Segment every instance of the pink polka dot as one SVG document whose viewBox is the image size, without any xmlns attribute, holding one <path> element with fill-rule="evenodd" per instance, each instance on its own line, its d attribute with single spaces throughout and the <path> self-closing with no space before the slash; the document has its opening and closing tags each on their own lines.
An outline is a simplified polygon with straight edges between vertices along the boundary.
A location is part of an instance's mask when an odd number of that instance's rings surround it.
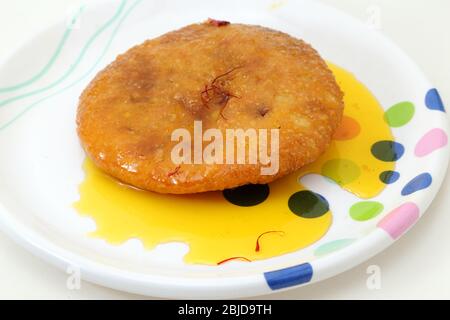
<svg viewBox="0 0 450 320">
<path fill-rule="evenodd" d="M 411 226 L 418 220 L 419 216 L 419 209 L 415 203 L 409 202 L 402 205 L 391 212 L 380 221 L 377 226 L 387 232 L 393 239 L 397 239 L 399 237 Z"/>
<path fill-rule="evenodd" d="M 442 129 L 436 128 L 430 131 L 423 136 L 417 144 L 415 150 L 415 155 L 419 157 L 423 157 L 431 153 L 436 150 L 446 146 L 448 142 L 448 138 L 446 133 Z"/>
</svg>

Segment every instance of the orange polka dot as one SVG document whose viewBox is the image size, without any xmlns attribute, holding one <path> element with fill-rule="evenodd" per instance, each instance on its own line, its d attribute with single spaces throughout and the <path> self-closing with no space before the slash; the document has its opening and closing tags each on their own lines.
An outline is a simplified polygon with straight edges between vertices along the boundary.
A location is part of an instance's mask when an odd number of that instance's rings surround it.
<svg viewBox="0 0 450 320">
<path fill-rule="evenodd" d="M 334 140 L 349 140 L 354 138 L 359 134 L 361 129 L 359 124 L 356 120 L 352 118 L 347 116 L 343 116 L 342 120 L 340 125 L 336 131 L 333 137 Z"/>
</svg>

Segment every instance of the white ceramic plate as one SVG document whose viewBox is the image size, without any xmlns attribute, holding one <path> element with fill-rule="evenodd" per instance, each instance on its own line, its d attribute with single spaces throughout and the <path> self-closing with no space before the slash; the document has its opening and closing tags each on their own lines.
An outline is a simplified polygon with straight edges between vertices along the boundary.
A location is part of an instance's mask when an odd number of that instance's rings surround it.
<svg viewBox="0 0 450 320">
<path fill-rule="evenodd" d="M 285 1 L 274 3 L 270 1 L 169 1 L 165 2 L 125 0 L 126 1 L 89 2 L 71 24 L 64 21 L 38 34 L 0 64 L 0 163 L 0 227 L 31 251 L 63 269 L 72 266 L 80 268 L 83 279 L 112 288 L 145 295 L 177 298 L 228 298 L 260 295 L 325 279 L 359 264 L 389 246 L 423 214 L 436 194 L 444 177 L 448 160 L 447 133 L 447 119 L 437 92 L 411 60 L 389 41 L 367 26 L 333 9 L 308 1 Z M 374 94 L 383 106 L 389 107 L 400 101 L 411 101 L 415 106 L 415 115 L 407 125 L 393 129 L 396 140 L 404 146 L 405 154 L 396 164 L 401 179 L 384 190 L 377 200 L 384 204 L 384 211 L 371 221 L 360 222 L 348 220 L 348 209 L 354 198 L 333 186 L 312 178 L 304 182 L 321 190 L 332 201 L 340 199 L 333 207 L 334 220 L 330 231 L 318 242 L 303 250 L 250 264 L 232 263 L 215 267 L 183 264 L 182 257 L 189 248 L 179 243 L 162 245 L 151 251 L 145 251 L 139 241 L 131 240 L 120 246 L 112 246 L 101 240 L 91 238 L 86 234 L 95 228 L 93 221 L 79 216 L 71 204 L 79 198 L 77 188 L 83 178 L 81 167 L 84 155 L 75 132 L 75 115 L 79 94 L 95 74 L 121 53 L 136 44 L 187 24 L 202 21 L 208 17 L 267 26 L 284 31 L 309 42 L 327 59 L 353 72 Z M 412 180 L 407 189 L 414 192 L 402 196 L 402 190 Z"/>
</svg>

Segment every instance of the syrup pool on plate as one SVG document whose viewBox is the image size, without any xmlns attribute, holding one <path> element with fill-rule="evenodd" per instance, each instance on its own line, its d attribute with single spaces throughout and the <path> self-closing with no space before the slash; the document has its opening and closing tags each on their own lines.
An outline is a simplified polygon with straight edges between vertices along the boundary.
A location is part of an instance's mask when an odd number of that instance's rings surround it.
<svg viewBox="0 0 450 320">
<path fill-rule="evenodd" d="M 387 186 L 380 178 L 380 174 L 394 171 L 395 161 L 394 139 L 384 116 L 384 110 L 367 88 L 350 73 L 337 66 L 329 64 L 344 94 L 345 110 L 341 125 L 335 134 L 330 147 L 317 161 L 295 173 L 267 185 L 246 186 L 221 192 L 187 195 L 166 195 L 138 190 L 119 183 L 96 168 L 91 161 L 86 160 L 83 166 L 86 176 L 79 188 L 80 200 L 74 205 L 78 212 L 93 219 L 97 227 L 92 236 L 103 239 L 112 244 L 120 244 L 132 238 L 140 239 L 148 250 L 160 244 L 171 242 L 184 242 L 190 247 L 183 260 L 187 263 L 218 265 L 232 260 L 251 261 L 269 258 L 302 249 L 316 242 L 326 234 L 333 220 L 333 203 L 328 203 L 319 190 L 309 191 L 300 184 L 300 178 L 311 173 L 322 175 L 332 180 L 344 189 L 363 199 L 369 199 L 379 194 Z"/>
</svg>

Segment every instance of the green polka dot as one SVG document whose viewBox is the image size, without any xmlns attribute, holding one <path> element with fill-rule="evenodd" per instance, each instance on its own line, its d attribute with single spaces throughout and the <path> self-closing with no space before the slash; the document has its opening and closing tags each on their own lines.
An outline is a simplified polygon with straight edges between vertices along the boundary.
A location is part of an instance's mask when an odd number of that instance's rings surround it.
<svg viewBox="0 0 450 320">
<path fill-rule="evenodd" d="M 318 257 L 324 256 L 348 246 L 349 245 L 355 241 L 355 239 L 340 239 L 330 242 L 326 243 L 320 246 L 316 249 L 315 248 L 314 254 L 317 258 Z"/>
<path fill-rule="evenodd" d="M 390 108 L 386 111 L 384 117 L 386 122 L 392 127 L 399 127 L 403 126 L 409 122 L 413 117 L 415 112 L 415 108 L 413 103 L 409 102 L 402 102 L 397 104 L 396 104 Z"/>
<path fill-rule="evenodd" d="M 295 214 L 303 218 L 317 218 L 322 216 L 329 211 L 329 203 L 322 195 L 306 190 L 294 193 L 288 200 L 288 206 L 291 211 Z"/>
<path fill-rule="evenodd" d="M 360 168 L 353 162 L 347 159 L 334 159 L 326 162 L 323 166 L 321 170 L 321 174 L 333 180 L 340 185 L 345 185 L 354 181 L 360 176 L 361 172 Z"/>
<path fill-rule="evenodd" d="M 349 213 L 352 218 L 353 219 L 357 221 L 366 221 L 371 219 L 377 216 L 378 215 L 382 212 L 384 208 L 383 204 L 380 203 L 375 201 L 362 201 L 364 202 L 359 202 L 355 204 L 350 208 Z"/>
</svg>

